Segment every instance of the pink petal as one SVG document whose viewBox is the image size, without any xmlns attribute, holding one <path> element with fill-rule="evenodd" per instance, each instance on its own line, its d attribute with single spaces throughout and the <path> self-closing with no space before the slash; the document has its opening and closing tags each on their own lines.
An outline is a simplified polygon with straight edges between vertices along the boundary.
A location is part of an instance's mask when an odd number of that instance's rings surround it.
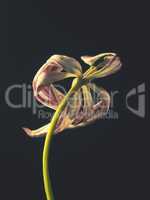
<svg viewBox="0 0 150 200">
<path fill-rule="evenodd" d="M 72 69 L 77 68 L 79 72 L 80 71 L 80 67 L 78 66 L 78 62 L 74 59 L 67 57 L 63 58 L 63 60 L 61 59 L 59 59 L 63 56 L 55 55 L 51 57 L 50 58 L 39 70 L 36 74 L 33 80 L 33 87 L 34 95 L 37 100 L 44 105 L 53 109 L 57 109 L 56 108 L 64 96 L 61 92 L 52 85 L 54 82 L 62 80 L 69 77 L 75 77 L 78 75 L 72 73 L 63 71 L 64 69 L 69 67 L 68 65 L 70 64 Z M 62 62 L 59 61 L 61 60 Z"/>
</svg>

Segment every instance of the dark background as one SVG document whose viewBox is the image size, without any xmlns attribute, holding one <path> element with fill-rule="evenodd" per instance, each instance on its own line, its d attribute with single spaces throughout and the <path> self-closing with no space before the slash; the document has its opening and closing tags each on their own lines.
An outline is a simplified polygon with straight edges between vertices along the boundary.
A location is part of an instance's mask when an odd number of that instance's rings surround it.
<svg viewBox="0 0 150 200">
<path fill-rule="evenodd" d="M 148 187 L 146 183 L 148 179 L 149 142 L 148 138 L 149 130 L 148 126 L 149 118 L 148 91 L 150 86 L 148 69 L 149 63 L 148 37 L 149 33 L 148 26 L 148 8 L 144 1 L 140 3 L 136 1 L 98 1 L 98 4 L 93 1 L 76 3 L 76 1 L 68 2 L 61 1 L 57 2 L 46 0 L 41 1 L 35 0 L 29 0 L 23 1 L 16 0 L 8 2 L 8 18 L 6 18 L 7 30 L 7 58 L 1 76 L 1 113 L 0 166 L 0 199 L 4 200 L 11 199 L 45 200 L 42 177 L 42 153 L 44 138 L 32 139 L 25 135 L 21 128 L 23 126 L 37 128 L 44 124 L 44 120 L 40 120 L 33 116 L 31 109 L 13 109 L 8 106 L 3 98 L 7 87 L 13 84 L 31 83 L 35 73 L 39 67 L 43 64 L 50 55 L 57 54 L 65 54 L 79 59 L 80 56 L 89 54 L 95 55 L 101 52 L 113 51 L 119 54 L 123 63 L 122 71 L 112 76 L 96 81 L 98 85 L 101 85 L 109 91 L 114 90 L 121 91 L 115 100 L 115 109 L 119 114 L 119 120 L 100 120 L 91 125 L 83 128 L 65 131 L 61 134 L 54 137 L 51 149 L 51 159 L 50 157 L 51 175 L 56 199 L 67 200 L 120 199 L 149 199 L 147 195 Z M 125 106 L 125 96 L 128 91 L 133 88 L 145 82 L 146 86 L 147 103 L 146 106 L 146 117 L 143 119 L 131 113 Z M 16 91 L 12 98 L 13 101 L 21 101 L 21 95 Z"/>
</svg>

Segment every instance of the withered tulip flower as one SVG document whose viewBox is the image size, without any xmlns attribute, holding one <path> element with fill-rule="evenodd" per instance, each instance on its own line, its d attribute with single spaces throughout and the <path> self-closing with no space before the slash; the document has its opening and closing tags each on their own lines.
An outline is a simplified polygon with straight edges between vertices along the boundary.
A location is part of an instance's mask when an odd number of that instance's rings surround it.
<svg viewBox="0 0 150 200">
<path fill-rule="evenodd" d="M 82 68 L 79 62 L 75 59 L 67 56 L 61 55 L 54 55 L 50 57 L 47 61 L 39 70 L 36 74 L 33 80 L 33 90 L 35 98 L 42 104 L 52 109 L 56 110 L 51 122 L 36 130 L 32 130 L 28 128 L 24 128 L 25 132 L 32 137 L 37 137 L 46 135 L 45 144 L 43 154 L 43 169 L 44 183 L 46 195 L 48 200 L 54 199 L 52 192 L 51 185 L 48 172 L 48 155 L 49 145 L 53 133 L 59 133 L 68 128 L 72 128 L 86 125 L 98 119 L 103 117 L 108 111 L 110 103 L 110 97 L 107 91 L 101 87 L 96 86 L 95 84 L 90 82 L 94 79 L 101 78 L 107 76 L 116 72 L 120 69 L 121 63 L 119 57 L 114 53 L 103 53 L 92 57 L 90 56 L 82 56 L 81 59 L 90 66 L 83 74 Z M 54 83 L 63 80 L 67 78 L 74 78 L 72 84 L 71 88 L 67 94 L 64 94 L 55 87 Z"/>
<path fill-rule="evenodd" d="M 64 94 L 56 88 L 53 84 L 58 81 L 71 77 L 81 78 L 83 80 L 83 85 L 72 95 L 71 99 L 62 113 L 56 125 L 55 133 L 61 132 L 62 130 L 88 124 L 96 119 L 103 117 L 107 112 L 109 108 L 110 102 L 110 97 L 106 90 L 89 82 L 92 79 L 103 77 L 113 73 L 120 69 L 121 65 L 120 59 L 113 53 L 104 53 L 93 57 L 87 56 L 80 57 L 83 61 L 91 66 L 83 75 L 82 72 L 82 68 L 79 62 L 73 58 L 65 56 L 59 55 L 55 55 L 50 57 L 46 63 L 42 66 L 35 76 L 33 83 L 33 89 L 35 98 L 41 103 L 46 106 L 52 109 L 56 110 L 58 105 L 64 97 Z M 36 130 L 31 130 L 27 128 L 24 128 L 27 134 L 33 137 L 43 136 L 48 132 L 49 123 Z M 95 93 L 94 97 L 96 97 L 96 102 L 94 102 L 93 95 Z M 87 82 L 84 80 L 88 80 Z"/>
</svg>

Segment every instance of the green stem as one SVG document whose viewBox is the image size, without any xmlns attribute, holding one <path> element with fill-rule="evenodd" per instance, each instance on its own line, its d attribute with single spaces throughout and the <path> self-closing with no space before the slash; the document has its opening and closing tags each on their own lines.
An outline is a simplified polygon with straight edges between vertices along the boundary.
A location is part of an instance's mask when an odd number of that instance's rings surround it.
<svg viewBox="0 0 150 200">
<path fill-rule="evenodd" d="M 44 186 L 47 199 L 48 200 L 54 200 L 54 197 L 52 189 L 52 184 L 51 184 L 49 172 L 48 167 L 49 150 L 52 139 L 53 134 L 55 127 L 60 115 L 67 103 L 69 98 L 80 86 L 80 79 L 77 78 L 73 80 L 72 86 L 71 88 L 61 102 L 58 106 L 57 110 L 56 110 L 54 115 L 50 123 L 50 124 L 47 135 L 45 141 L 43 152 L 43 170 Z"/>
</svg>

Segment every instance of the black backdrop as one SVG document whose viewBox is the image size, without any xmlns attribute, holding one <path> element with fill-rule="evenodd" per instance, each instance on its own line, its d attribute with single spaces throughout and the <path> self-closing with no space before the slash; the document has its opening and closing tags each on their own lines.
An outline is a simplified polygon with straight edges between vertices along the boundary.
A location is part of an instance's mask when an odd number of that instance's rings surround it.
<svg viewBox="0 0 150 200">
<path fill-rule="evenodd" d="M 56 199 L 66 200 L 85 199 L 134 199 L 138 197 L 143 200 L 148 187 L 145 183 L 148 176 L 147 171 L 149 142 L 148 137 L 149 130 L 148 127 L 149 118 L 148 111 L 148 103 L 146 105 L 146 114 L 145 118 L 140 118 L 129 111 L 125 106 L 125 96 L 129 90 L 143 83 L 146 83 L 146 100 L 148 101 L 149 77 L 148 69 L 149 61 L 148 52 L 146 48 L 148 45 L 148 22 L 147 9 L 144 2 L 140 3 L 136 1 L 128 2 L 100 1 L 96 4 L 94 1 L 84 2 L 56 2 L 48 0 L 41 1 L 37 0 L 29 0 L 23 1 L 15 0 L 9 2 L 8 7 L 8 32 L 7 30 L 8 52 L 7 65 L 3 67 L 1 98 L 1 128 L 0 151 L 1 161 L 0 166 L 1 178 L 0 176 L 1 184 L 0 190 L 4 195 L 0 194 L 0 199 L 12 199 L 45 200 L 42 178 L 42 153 L 44 138 L 32 139 L 26 136 L 21 129 L 22 126 L 34 127 L 36 128 L 45 123 L 42 119 L 38 119 L 29 108 L 15 109 L 10 108 L 7 104 L 4 97 L 7 89 L 10 85 L 27 83 L 30 84 L 34 75 L 37 70 L 51 54 L 65 54 L 79 59 L 80 56 L 89 54 L 95 55 L 101 52 L 113 51 L 119 54 L 123 63 L 122 71 L 112 76 L 96 81 L 98 85 L 101 85 L 109 91 L 118 90 L 119 94 L 115 99 L 115 109 L 119 114 L 119 119 L 115 120 L 100 120 L 91 125 L 83 128 L 72 130 L 66 130 L 61 134 L 54 137 L 52 145 L 50 162 L 51 168 L 51 175 Z M 11 97 L 13 102 L 21 101 L 21 93 L 16 91 Z"/>
</svg>

